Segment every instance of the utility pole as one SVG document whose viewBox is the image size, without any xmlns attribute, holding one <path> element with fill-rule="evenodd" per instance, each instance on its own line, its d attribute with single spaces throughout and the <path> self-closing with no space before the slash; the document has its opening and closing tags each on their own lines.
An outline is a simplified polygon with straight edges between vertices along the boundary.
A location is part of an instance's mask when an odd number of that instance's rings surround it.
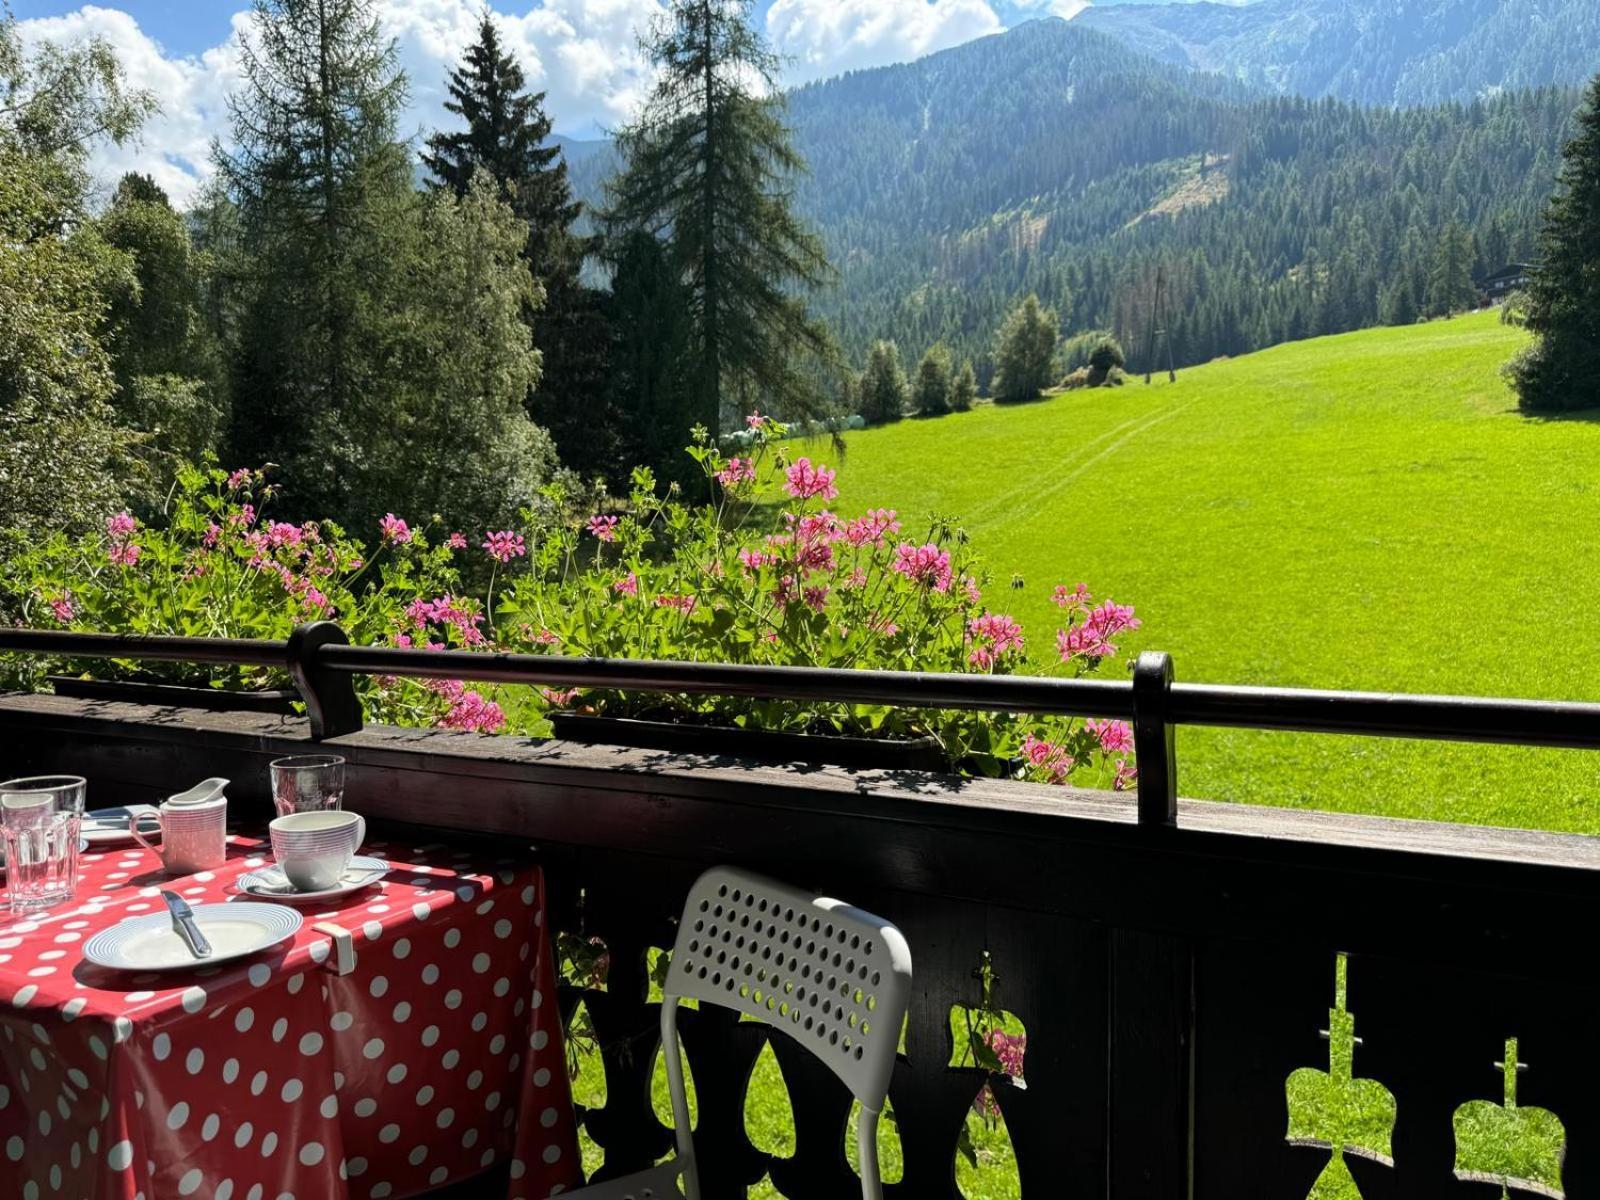
<svg viewBox="0 0 1600 1200">
<path fill-rule="evenodd" d="M 1163 265 L 1158 270 L 1155 286 L 1154 300 L 1151 308 L 1144 382 L 1148 385 L 1151 381 L 1154 362 L 1157 356 L 1157 338 L 1165 342 L 1169 382 L 1176 382 L 1176 376 L 1170 331 L 1166 327 L 1165 298 L 1165 269 Z"/>
<path fill-rule="evenodd" d="M 1160 330 L 1164 281 L 1164 266 L 1158 268 L 1158 272 L 1155 284 L 1154 297 L 1150 312 L 1147 342 L 1146 369 L 1144 381 L 1147 386 L 1151 383 L 1153 364 L 1156 357 L 1156 343 Z"/>
</svg>

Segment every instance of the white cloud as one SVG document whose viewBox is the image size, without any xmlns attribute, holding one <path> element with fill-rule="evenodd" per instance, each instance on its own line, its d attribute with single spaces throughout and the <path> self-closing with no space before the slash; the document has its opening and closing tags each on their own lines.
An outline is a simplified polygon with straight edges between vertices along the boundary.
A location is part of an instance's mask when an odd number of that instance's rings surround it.
<svg viewBox="0 0 1600 1200">
<path fill-rule="evenodd" d="M 238 47 L 232 39 L 196 58 L 168 58 L 125 11 L 87 6 L 64 16 L 21 21 L 21 35 L 27 43 L 47 40 L 68 43 L 99 35 L 115 48 L 130 85 L 151 90 L 161 105 L 161 113 L 147 122 L 137 138 L 120 146 L 100 145 L 93 156 L 93 166 L 99 182 L 112 183 L 129 169 L 148 173 L 181 204 L 190 197 L 199 179 L 210 172 L 209 151 L 211 137 L 227 130 L 226 95 L 238 78 Z M 242 18 L 234 17 L 235 29 Z"/>
<path fill-rule="evenodd" d="M 234 15 L 230 39 L 198 56 L 168 56 L 127 11 L 89 5 L 61 17 L 28 19 L 19 24 L 24 41 L 74 41 L 99 34 L 115 47 L 132 85 L 150 89 L 160 101 L 162 112 L 146 124 L 136 142 L 98 147 L 92 163 L 97 179 L 108 185 L 128 169 L 148 172 L 181 206 L 210 173 L 209 148 L 212 137 L 228 138 L 226 96 L 240 81 L 238 38 L 249 22 L 243 12 Z M 629 115 L 648 85 L 648 67 L 637 50 L 637 32 L 660 10 L 657 0 L 545 0 L 525 13 L 497 15 L 504 44 L 523 66 L 530 86 L 548 93 L 546 104 L 558 130 L 582 134 L 618 124 Z M 402 118 L 401 135 L 413 137 L 456 120 L 443 110 L 446 75 L 477 35 L 479 0 L 377 0 L 384 32 L 395 39 L 399 61 L 411 81 L 411 105 Z"/>
<path fill-rule="evenodd" d="M 766 29 L 777 50 L 794 58 L 790 76 L 799 82 L 864 67 L 909 60 L 988 34 L 999 32 L 1003 24 L 987 0 L 775 0 L 767 15 Z"/>
<path fill-rule="evenodd" d="M 240 81 L 239 37 L 249 24 L 244 11 L 233 15 L 230 39 L 196 56 L 172 56 L 141 30 L 134 16 L 121 9 L 87 5 L 63 16 L 23 20 L 19 25 L 25 41 L 72 41 L 99 34 L 115 46 L 132 84 L 154 91 L 163 109 L 129 145 L 99 147 L 92 161 L 97 178 L 108 186 L 127 170 L 147 171 L 182 206 L 210 173 L 209 149 L 212 138 L 228 139 L 227 95 Z M 504 43 L 524 68 L 530 86 L 548 92 L 546 104 L 558 131 L 586 137 L 626 121 L 648 89 L 651 69 L 638 50 L 637 35 L 661 9 L 661 0 L 535 0 L 526 11 L 496 14 Z M 778 51 L 794 58 L 785 80 L 801 82 L 853 69 L 912 59 L 1002 29 L 1002 22 L 987 0 L 774 0 L 766 19 L 766 31 Z M 401 134 L 412 138 L 455 121 L 443 110 L 445 76 L 476 36 L 480 0 L 375 0 L 386 35 L 393 37 L 411 86 L 411 104 L 402 119 Z M 1077 4 L 1081 0 L 1021 0 L 1039 11 Z"/>
</svg>

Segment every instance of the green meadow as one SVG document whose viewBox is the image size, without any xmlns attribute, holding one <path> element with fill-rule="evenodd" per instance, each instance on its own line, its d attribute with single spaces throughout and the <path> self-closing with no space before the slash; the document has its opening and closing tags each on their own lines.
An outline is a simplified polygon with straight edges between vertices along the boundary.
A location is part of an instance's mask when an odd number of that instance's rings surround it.
<svg viewBox="0 0 1600 1200">
<path fill-rule="evenodd" d="M 988 602 L 1024 622 L 1040 668 L 1051 661 L 1055 584 L 1085 581 L 1098 597 L 1136 604 L 1145 626 L 1103 670 L 1121 673 L 1140 649 L 1167 649 L 1185 681 L 1600 701 L 1600 620 L 1595 619 L 1600 523 L 1600 418 L 1542 422 L 1520 416 L 1498 371 L 1524 337 L 1491 314 L 1309 341 L 1181 372 L 1177 382 L 1055 394 L 1029 406 L 997 407 L 848 434 L 844 460 L 824 441 L 791 449 L 839 465 L 840 513 L 894 506 L 914 539 L 935 514 L 958 516 L 992 572 Z M 1600 758 L 1572 752 L 1186 728 L 1179 733 L 1180 788 L 1189 797 L 1600 833 Z M 1394 1102 L 1382 1093 L 1353 1104 L 1310 1070 L 1287 1082 L 1295 1133 L 1386 1149 Z M 967 1200 L 1014 1200 L 1020 1189 L 1006 1132 L 972 1115 L 967 1126 L 978 1163 L 952 1163 Z M 768 1052 L 758 1064 L 747 1099 L 746 1128 L 754 1144 L 780 1155 L 794 1152 L 791 1118 L 778 1067 Z M 1473 1112 L 1461 1116 L 1462 1147 L 1518 1157 L 1520 1174 L 1556 1184 L 1561 1131 L 1549 1128 L 1508 1144 Z M 1317 1182 L 1311 1200 L 1357 1200 L 1354 1182 L 1336 1159 Z M 590 1052 L 574 1089 L 581 1102 L 597 1103 L 601 1070 Z M 888 1180 L 898 1177 L 899 1147 L 890 1124 L 879 1137 Z M 664 1122 L 671 1120 L 659 1060 L 653 1101 Z M 778 1194 L 764 1181 L 751 1196 L 771 1200 Z M 586 1165 L 599 1165 L 598 1147 L 586 1142 Z"/>
<path fill-rule="evenodd" d="M 1600 411 L 1594 420 L 1539 421 L 1521 416 L 1498 372 L 1525 336 L 1485 313 L 1448 321 L 1312 340 L 1180 372 L 1177 381 L 1055 394 L 1028 406 L 994 407 L 848 434 L 839 479 L 841 512 L 885 505 L 899 510 L 910 538 L 932 514 L 958 515 L 994 576 L 986 598 L 1023 622 L 1040 666 L 1052 658 L 1054 584 L 1085 581 L 1097 595 L 1136 605 L 1145 626 L 1103 670 L 1113 676 L 1147 647 L 1171 652 L 1180 681 L 1538 698 L 1600 700 L 1600 623 L 1594 610 L 1600 573 Z M 1600 760 L 1574 752 L 1185 728 L 1179 735 L 1180 790 L 1191 797 L 1561 830 L 1600 832 Z M 817 443 L 808 452 L 832 460 L 835 451 Z"/>
</svg>

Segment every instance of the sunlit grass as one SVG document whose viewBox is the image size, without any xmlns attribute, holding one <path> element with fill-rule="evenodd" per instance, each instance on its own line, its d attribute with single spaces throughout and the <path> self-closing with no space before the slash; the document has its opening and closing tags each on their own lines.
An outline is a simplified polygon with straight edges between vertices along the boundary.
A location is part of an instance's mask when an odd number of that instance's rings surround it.
<svg viewBox="0 0 1600 1200">
<path fill-rule="evenodd" d="M 934 513 L 959 515 L 994 575 L 988 602 L 1024 621 L 1038 659 L 1048 661 L 1055 611 L 1047 598 L 1054 583 L 1086 581 L 1096 594 L 1135 604 L 1146 626 L 1105 669 L 1113 678 L 1140 648 L 1170 650 L 1181 681 L 1600 700 L 1600 622 L 1589 619 L 1600 578 L 1600 420 L 1538 421 L 1520 416 L 1498 370 L 1524 337 L 1489 313 L 1402 329 L 1383 329 L 1301 343 L 1181 372 L 1177 382 L 1068 393 L 1029 406 L 995 407 L 847 435 L 839 511 L 895 506 L 914 538 Z M 1587 832 L 1600 831 L 1593 757 L 1571 752 L 1185 728 L 1179 734 L 1180 786 L 1186 796 Z"/>
</svg>

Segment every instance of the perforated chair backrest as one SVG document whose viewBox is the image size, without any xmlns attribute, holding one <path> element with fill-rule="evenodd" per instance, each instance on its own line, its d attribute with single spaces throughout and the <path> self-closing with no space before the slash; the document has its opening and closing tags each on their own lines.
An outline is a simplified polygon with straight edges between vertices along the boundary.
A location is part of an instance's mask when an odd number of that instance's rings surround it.
<svg viewBox="0 0 1600 1200">
<path fill-rule="evenodd" d="M 909 949 L 898 929 L 885 920 L 834 899 L 818 897 L 772 879 L 727 867 L 716 867 L 701 875 L 690 891 L 663 990 L 667 998 L 690 997 L 749 1015 L 787 1032 L 827 1065 L 870 1112 L 882 1110 L 910 997 L 912 966 Z"/>
</svg>

